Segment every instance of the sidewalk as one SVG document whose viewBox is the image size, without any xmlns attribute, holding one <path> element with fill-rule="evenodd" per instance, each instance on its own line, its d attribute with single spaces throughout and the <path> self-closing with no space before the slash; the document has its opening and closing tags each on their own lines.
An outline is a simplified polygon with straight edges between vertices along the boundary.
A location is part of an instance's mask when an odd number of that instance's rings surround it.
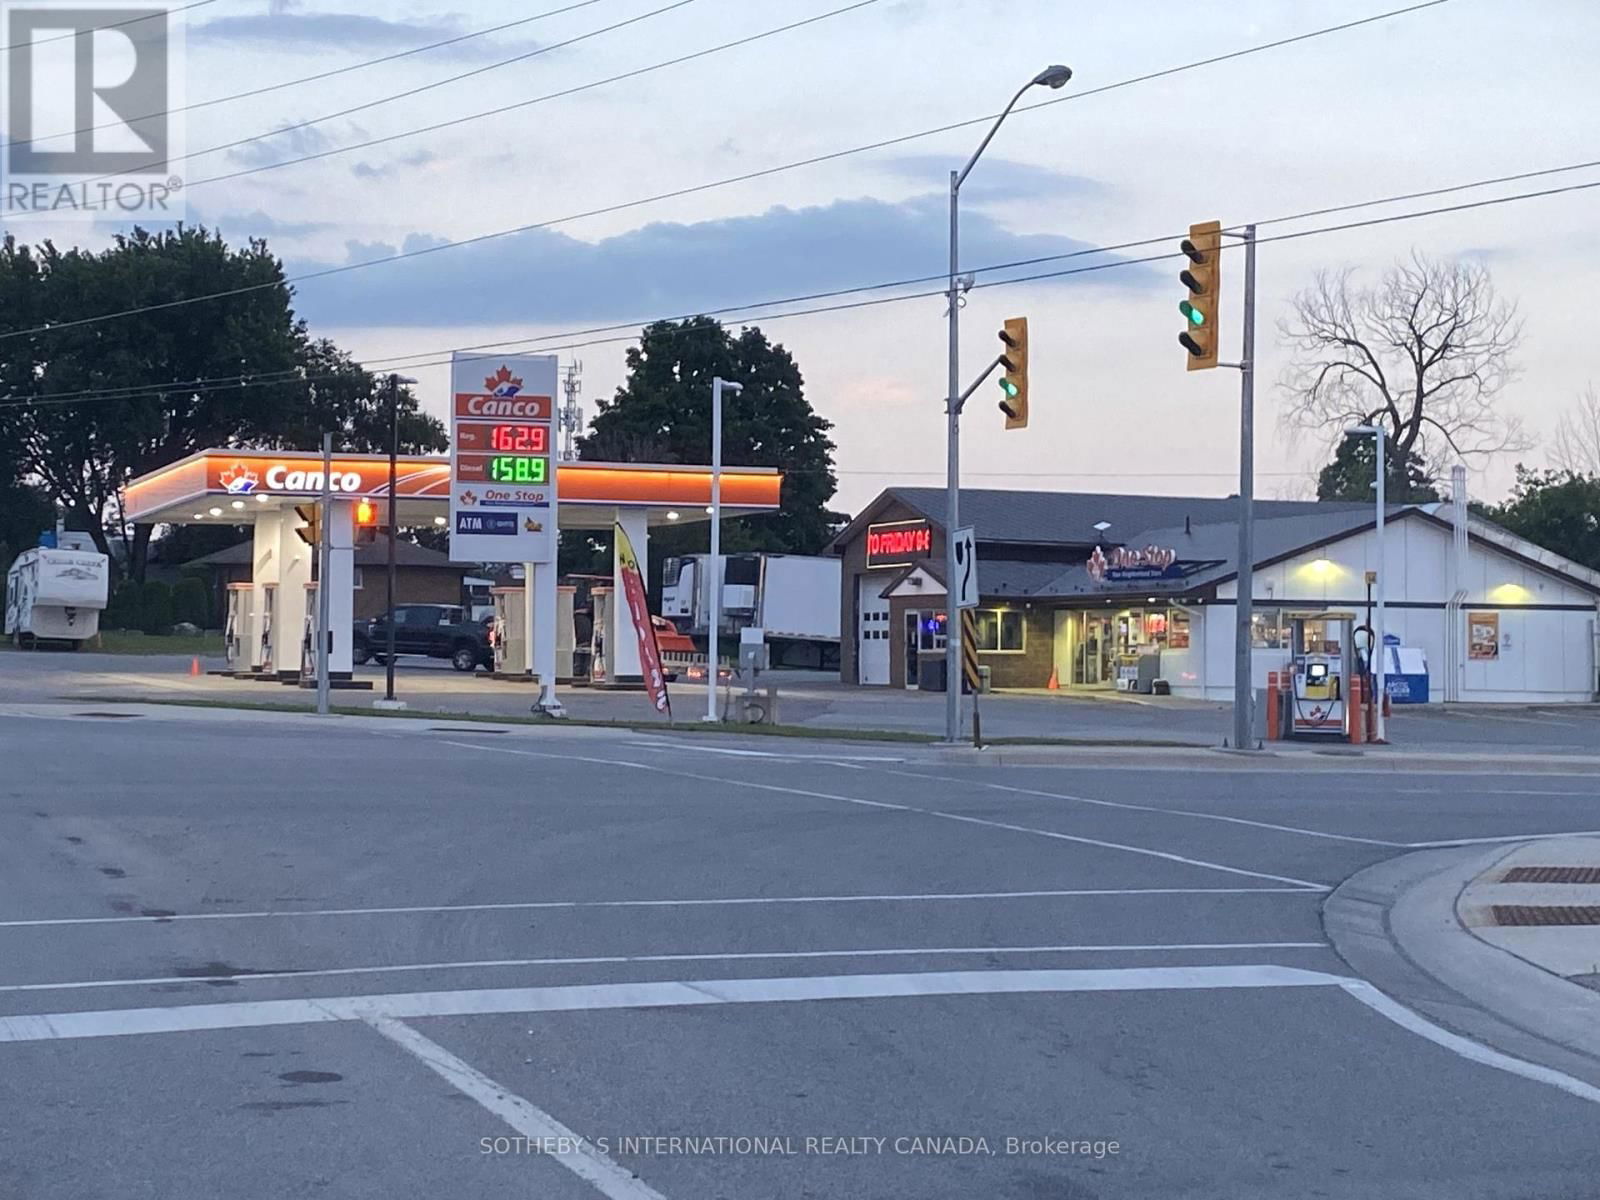
<svg viewBox="0 0 1600 1200">
<path fill-rule="evenodd" d="M 1463 926 L 1483 941 L 1562 978 L 1600 990 L 1600 837 L 1576 837 L 1523 844 L 1465 886 L 1457 903 L 1457 914 Z"/>
<path fill-rule="evenodd" d="M 1590 907 L 1600 920 L 1600 886 L 1507 882 L 1507 874 L 1526 867 L 1600 867 L 1600 837 L 1573 836 L 1490 846 L 1470 845 L 1404 854 L 1357 873 L 1331 893 L 1324 906 L 1324 926 L 1337 952 L 1358 975 L 1408 1010 L 1437 1025 L 1530 1066 L 1523 1074 L 1600 1103 L 1600 996 L 1589 979 L 1600 956 L 1600 926 L 1525 926 L 1488 923 L 1510 908 Z"/>
</svg>

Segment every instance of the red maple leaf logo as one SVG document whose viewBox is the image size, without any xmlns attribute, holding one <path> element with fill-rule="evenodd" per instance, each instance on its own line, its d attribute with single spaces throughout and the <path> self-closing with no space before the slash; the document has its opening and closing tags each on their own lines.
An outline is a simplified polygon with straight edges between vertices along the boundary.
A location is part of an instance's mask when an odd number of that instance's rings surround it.
<svg viewBox="0 0 1600 1200">
<path fill-rule="evenodd" d="M 502 365 L 495 374 L 485 378 L 485 385 L 493 396 L 514 396 L 520 392 L 523 382 L 522 378 L 513 376 L 507 365 Z"/>
<path fill-rule="evenodd" d="M 228 469 L 220 473 L 219 480 L 228 493 L 233 494 L 253 492 L 259 476 L 243 463 L 236 462 Z"/>
</svg>

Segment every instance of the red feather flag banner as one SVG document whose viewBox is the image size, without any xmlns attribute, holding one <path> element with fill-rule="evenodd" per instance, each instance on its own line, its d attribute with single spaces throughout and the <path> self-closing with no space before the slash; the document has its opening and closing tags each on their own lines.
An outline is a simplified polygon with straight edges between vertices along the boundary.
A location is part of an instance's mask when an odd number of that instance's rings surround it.
<svg viewBox="0 0 1600 1200">
<path fill-rule="evenodd" d="M 616 549 L 621 569 L 624 598 L 631 616 L 637 639 L 641 670 L 651 702 L 656 711 L 664 713 L 671 719 L 670 702 L 660 651 L 649 611 L 645 585 L 634 550 L 621 524 L 614 525 Z"/>
</svg>

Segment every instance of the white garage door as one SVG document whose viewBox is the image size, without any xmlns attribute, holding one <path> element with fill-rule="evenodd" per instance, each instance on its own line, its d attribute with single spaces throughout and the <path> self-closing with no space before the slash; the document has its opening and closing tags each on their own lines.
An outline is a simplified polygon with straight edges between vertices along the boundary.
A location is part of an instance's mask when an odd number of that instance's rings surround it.
<svg viewBox="0 0 1600 1200">
<path fill-rule="evenodd" d="M 888 685 L 890 681 L 890 648 L 889 603 L 878 594 L 888 581 L 880 575 L 866 574 L 859 578 L 857 645 L 858 679 L 862 685 Z"/>
</svg>

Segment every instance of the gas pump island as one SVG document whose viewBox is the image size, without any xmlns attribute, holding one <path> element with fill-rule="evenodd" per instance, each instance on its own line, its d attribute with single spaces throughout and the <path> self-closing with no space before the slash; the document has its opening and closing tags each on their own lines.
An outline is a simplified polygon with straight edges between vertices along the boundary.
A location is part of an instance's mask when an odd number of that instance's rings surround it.
<svg viewBox="0 0 1600 1200">
<path fill-rule="evenodd" d="M 399 527 L 447 527 L 453 562 L 525 564 L 521 629 L 504 668 L 538 678 L 541 707 L 555 707 L 560 651 L 571 645 L 571 599 L 556 588 L 558 529 L 609 530 L 620 524 L 645 570 L 650 528 L 707 521 L 712 489 L 711 467 L 688 464 L 627 464 L 554 460 L 549 424 L 557 373 L 554 357 L 492 358 L 459 355 L 452 368 L 452 456 L 400 456 L 396 480 L 396 522 Z M 139 523 L 246 525 L 253 527 L 252 578 L 229 586 L 227 626 L 230 670 L 258 677 L 299 678 L 304 670 L 302 651 L 318 582 L 306 515 L 324 490 L 321 453 L 237 448 L 204 450 L 128 483 L 122 496 L 127 519 Z M 365 504 L 383 520 L 389 495 L 387 454 L 335 454 L 329 474 L 329 540 L 330 678 L 351 679 L 356 509 Z M 782 473 L 770 468 L 722 468 L 721 499 L 725 517 L 776 511 Z M 628 619 L 624 608 L 611 605 L 602 631 L 611 682 L 629 684 L 642 678 L 632 629 L 610 627 Z M 613 552 L 614 594 L 620 594 L 623 575 Z"/>
<path fill-rule="evenodd" d="M 1353 651 L 1354 613 L 1342 612 L 1295 613 L 1286 613 L 1291 651 L 1287 730 L 1293 735 L 1328 735 L 1347 737 L 1355 666 Z"/>
</svg>

